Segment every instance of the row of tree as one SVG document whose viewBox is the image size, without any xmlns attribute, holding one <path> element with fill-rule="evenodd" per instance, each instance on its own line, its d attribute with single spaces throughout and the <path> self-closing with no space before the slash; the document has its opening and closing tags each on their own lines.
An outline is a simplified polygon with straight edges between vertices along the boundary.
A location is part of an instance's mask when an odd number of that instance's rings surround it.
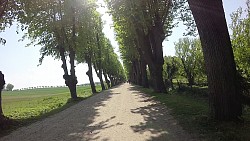
<svg viewBox="0 0 250 141">
<path fill-rule="evenodd" d="M 100 13 L 97 12 L 97 6 L 94 0 L 51 0 L 47 1 L 33 0 L 34 1 L 26 0 L 11 0 L 7 1 L 1 1 L 1 30 L 4 30 L 7 26 L 11 25 L 13 21 L 17 22 L 19 26 L 19 30 L 26 31 L 28 32 L 24 34 L 23 39 L 28 38 L 32 41 L 29 45 L 40 45 L 41 47 L 40 51 L 42 56 L 39 61 L 41 64 L 45 56 L 52 56 L 62 61 L 62 66 L 64 73 L 63 78 L 70 91 L 71 98 L 76 99 L 77 95 L 76 89 L 77 83 L 77 78 L 75 74 L 75 63 L 88 63 L 88 71 L 85 73 L 88 75 L 92 90 L 93 93 L 96 93 L 95 84 L 93 80 L 93 74 L 92 67 L 95 71 L 100 80 L 103 91 L 106 87 L 104 81 L 107 83 L 108 87 L 114 86 L 126 80 L 124 70 L 108 38 L 102 33 L 103 25 Z M 1 39 L 2 43 L 5 43 L 4 39 Z M 69 66 L 67 62 L 67 61 L 69 61 Z"/>
<path fill-rule="evenodd" d="M 12 15 L 2 27 L 6 27 L 6 25 L 15 19 L 19 24 L 19 29 L 27 31 L 27 32 L 23 37 L 23 39 L 28 38 L 32 41 L 29 45 L 33 44 L 42 46 L 40 51 L 42 56 L 39 61 L 42 63 L 44 57 L 49 55 L 61 60 L 64 73 L 65 84 L 69 87 L 72 98 L 77 98 L 76 89 L 77 79 L 75 73 L 75 60 L 79 63 L 87 63 L 89 68 L 88 72 L 86 73 L 89 77 L 93 92 L 96 92 L 93 79 L 92 70 L 92 65 L 100 80 L 103 89 L 105 89 L 104 81 L 102 77 L 104 76 L 106 83 L 110 86 L 117 84 L 120 81 L 125 79 L 122 66 L 118 59 L 118 57 L 114 52 L 113 48 L 109 40 L 105 36 L 102 31 L 103 25 L 100 14 L 96 10 L 98 6 L 96 4 L 94 0 L 87 0 L 83 1 L 79 0 L 68 1 L 64 0 L 40 1 L 39 0 L 31 2 L 27 0 L 12 0 L 5 3 L 6 9 L 2 12 L 6 14 L 1 18 L 5 19 L 5 15 Z M 66 65 L 69 60 L 70 66 Z"/>
<path fill-rule="evenodd" d="M 163 56 L 162 43 L 164 41 L 165 37 L 169 35 L 170 31 L 169 31 L 173 26 L 172 22 L 173 20 L 173 7 L 171 1 L 167 0 L 157 1 L 143 1 L 121 0 L 107 0 L 108 6 L 113 17 L 115 31 L 117 36 L 117 40 L 119 44 L 123 59 L 127 72 L 130 81 L 135 83 L 140 84 L 145 87 L 148 87 L 148 79 L 151 79 L 152 84 L 154 85 L 153 88 L 156 92 L 166 92 L 166 91 L 162 75 L 164 60 Z M 146 69 L 148 65 L 150 72 L 150 78 L 147 77 Z"/>
<path fill-rule="evenodd" d="M 196 78 L 206 78 L 206 73 L 209 90 L 209 98 L 212 116 L 218 120 L 235 120 L 241 117 L 242 111 L 242 101 L 243 97 L 236 69 L 232 46 L 225 18 L 222 0 L 213 1 L 209 0 L 187 0 L 187 4 L 185 0 L 136 0 L 106 0 L 113 18 L 117 41 L 119 43 L 123 61 L 130 81 L 142 86 L 147 87 L 150 82 L 156 92 L 166 92 L 163 75 L 167 75 L 168 80 L 172 80 L 176 71 L 178 63 L 183 66 L 183 74 L 187 79 L 190 86 L 194 84 Z M 195 33 L 192 27 L 197 27 L 200 39 L 200 41 L 196 39 L 181 39 L 176 45 L 176 59 L 172 58 L 166 57 L 166 66 L 166 70 L 163 74 L 164 57 L 163 59 L 162 43 L 165 38 L 171 34 L 171 30 L 175 25 L 173 22 L 174 16 L 178 15 L 190 29 L 189 34 Z M 245 29 L 248 34 L 249 29 L 246 25 Z M 149 75 L 146 74 L 147 67 L 149 71 Z M 249 39 L 244 40 L 246 45 Z M 195 22 L 192 22 L 192 15 Z M 190 9 L 192 13 L 188 13 Z M 247 46 L 241 47 L 246 48 Z"/>
</svg>

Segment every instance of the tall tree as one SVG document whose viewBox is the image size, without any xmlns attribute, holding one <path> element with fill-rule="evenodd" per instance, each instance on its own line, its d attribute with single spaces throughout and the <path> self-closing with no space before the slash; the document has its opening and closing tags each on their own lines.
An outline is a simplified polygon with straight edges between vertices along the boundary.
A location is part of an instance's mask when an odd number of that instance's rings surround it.
<svg viewBox="0 0 250 141">
<path fill-rule="evenodd" d="M 136 36 L 131 25 L 129 25 L 127 17 L 123 17 L 114 15 L 113 17 L 114 21 L 114 26 L 116 34 L 116 40 L 118 41 L 120 53 L 121 53 L 121 58 L 123 61 L 123 63 L 127 73 L 129 81 L 135 83 L 133 84 L 141 85 L 144 87 L 148 87 L 148 81 L 146 71 L 146 65 L 144 58 L 142 58 L 139 54 L 139 50 L 137 46 L 139 45 L 135 37 Z"/>
<path fill-rule="evenodd" d="M 14 85 L 9 83 L 8 85 L 7 83 L 6 90 L 8 91 L 12 91 L 14 87 Z"/>
<path fill-rule="evenodd" d="M 186 37 L 187 38 L 179 39 L 180 40 L 176 43 L 175 44 L 176 56 L 179 57 L 182 63 L 183 70 L 185 75 L 183 75 L 187 78 L 189 86 L 191 87 L 196 83 L 195 81 L 197 77 L 204 77 L 205 74 L 201 74 L 204 73 L 203 67 L 204 65 L 203 61 L 204 59 L 201 48 L 200 40 L 198 39 L 190 39 Z"/>
<path fill-rule="evenodd" d="M 42 62 L 43 58 L 49 55 L 53 56 L 62 60 L 62 67 L 64 71 L 64 75 L 65 83 L 69 88 L 72 98 L 77 98 L 76 89 L 77 79 L 75 73 L 75 64 L 74 64 L 76 52 L 78 33 L 78 29 L 83 23 L 82 17 L 84 9 L 88 8 L 82 2 L 78 0 L 68 1 L 63 0 L 41 1 L 35 1 L 37 0 L 31 2 L 26 0 L 21 0 L 21 5 L 19 5 L 23 7 L 23 14 L 19 15 L 19 20 L 24 26 L 28 27 L 28 33 L 23 37 L 28 37 L 32 39 L 32 43 L 35 43 L 42 46 L 41 51 L 42 56 L 39 62 Z M 66 56 L 69 56 L 70 68 L 70 73 L 69 73 L 66 61 Z"/>
<path fill-rule="evenodd" d="M 136 38 L 135 38 L 138 45 L 136 45 L 138 52 L 147 64 L 149 68 L 152 81 L 153 81 L 154 87 L 153 87 L 156 92 L 166 92 L 165 88 L 162 75 L 163 68 L 162 67 L 164 62 L 162 48 L 162 43 L 166 36 L 167 36 L 171 33 L 170 30 L 173 26 L 172 25 L 173 17 L 171 9 L 172 9 L 172 2 L 168 0 L 154 1 L 149 0 L 143 1 L 119 0 L 120 1 L 108 0 L 109 9 L 111 10 L 112 15 L 115 22 L 121 20 L 125 21 L 124 23 L 120 22 L 119 26 L 126 25 L 130 28 L 132 28 L 131 32 L 132 31 Z"/>
<path fill-rule="evenodd" d="M 112 57 L 110 57 L 113 52 L 114 52 L 113 48 L 109 39 L 105 37 L 104 40 L 104 49 L 103 54 L 106 54 L 104 55 L 103 64 L 103 73 L 105 80 L 105 81 L 108 86 L 109 89 L 111 87 L 110 80 L 108 78 L 108 72 L 110 69 L 112 65 L 111 63 L 110 65 L 110 58 Z"/>
<path fill-rule="evenodd" d="M 104 83 L 102 76 L 103 72 L 102 63 L 103 58 L 102 57 L 102 51 L 103 45 L 101 41 L 102 40 L 100 34 L 101 33 L 96 33 L 96 40 L 98 49 L 96 53 L 95 52 L 96 56 L 94 64 L 94 68 L 99 79 L 101 84 L 102 90 L 105 90 L 106 89 Z"/>
<path fill-rule="evenodd" d="M 105 87 L 104 82 L 102 77 L 103 75 L 103 61 L 104 57 L 102 56 L 104 56 L 102 52 L 104 52 L 105 40 L 104 42 L 105 38 L 105 37 L 103 33 L 102 32 L 103 27 L 101 17 L 100 15 L 97 15 L 96 20 L 95 32 L 96 36 L 95 35 L 97 49 L 95 53 L 94 54 L 94 61 L 93 65 L 96 73 L 99 79 L 101 84 L 102 90 L 105 90 Z"/>
<path fill-rule="evenodd" d="M 88 67 L 88 72 L 87 70 L 86 74 L 89 78 L 90 86 L 91 84 L 92 93 L 96 93 L 97 92 L 93 78 L 93 72 L 92 67 L 94 60 L 94 54 L 97 50 L 97 44 L 95 28 L 96 28 L 96 16 L 97 16 L 96 7 L 94 6 L 95 7 L 90 7 L 81 10 L 86 14 L 82 15 L 81 22 L 82 20 L 82 25 L 79 26 L 79 31 L 77 43 L 78 44 L 77 51 L 77 59 L 78 63 L 87 63 Z M 91 5 L 91 3 L 86 3 L 86 5 Z"/>
<path fill-rule="evenodd" d="M 227 26 L 223 7 L 222 0 L 188 0 L 189 5 L 195 20 L 197 26 L 201 41 L 205 61 L 206 69 L 208 77 L 209 97 L 211 110 L 215 119 L 220 120 L 234 120 L 240 117 L 242 113 L 242 107 L 240 99 L 240 93 L 238 87 L 236 75 L 236 68 L 231 44 Z"/>
</svg>

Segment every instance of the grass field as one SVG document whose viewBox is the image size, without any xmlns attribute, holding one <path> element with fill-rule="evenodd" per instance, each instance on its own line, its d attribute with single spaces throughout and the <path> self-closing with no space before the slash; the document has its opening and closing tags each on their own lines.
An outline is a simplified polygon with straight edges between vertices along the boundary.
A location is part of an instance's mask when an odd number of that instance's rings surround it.
<svg viewBox="0 0 250 141">
<path fill-rule="evenodd" d="M 22 124 L 23 123 L 28 123 L 33 121 L 34 120 L 40 119 L 47 116 L 62 110 L 72 105 L 78 101 L 73 101 L 70 99 L 70 95 L 69 90 L 67 87 L 62 87 L 60 88 L 43 88 L 30 90 L 14 91 L 3 91 L 2 96 L 2 101 L 3 111 L 5 115 L 6 116 Z M 91 96 L 92 95 L 91 90 L 91 88 L 86 86 L 80 86 L 82 87 L 77 87 L 77 93 L 80 101 L 81 100 Z M 97 91 L 101 90 L 101 86 L 97 86 Z"/>
<path fill-rule="evenodd" d="M 201 89 L 197 88 L 192 90 L 188 89 L 181 91 L 176 90 L 172 91 L 167 94 L 160 94 L 154 93 L 151 89 L 147 89 L 141 88 L 140 90 L 146 93 L 151 95 L 155 99 L 161 102 L 165 105 L 171 110 L 171 114 L 175 117 L 183 128 L 191 133 L 195 134 L 200 138 L 204 140 L 219 141 L 250 141 L 250 111 L 249 107 L 245 107 L 243 113 L 244 123 L 238 122 L 225 122 L 223 123 L 215 121 L 209 116 L 209 106 L 207 94 L 206 89 Z"/>
</svg>

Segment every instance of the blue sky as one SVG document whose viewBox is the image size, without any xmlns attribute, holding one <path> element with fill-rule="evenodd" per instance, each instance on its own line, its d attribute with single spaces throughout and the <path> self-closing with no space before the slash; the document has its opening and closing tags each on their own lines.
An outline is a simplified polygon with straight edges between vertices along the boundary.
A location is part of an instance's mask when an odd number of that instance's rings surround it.
<svg viewBox="0 0 250 141">
<path fill-rule="evenodd" d="M 17 42 L 21 38 L 23 33 L 16 34 L 16 26 L 12 26 L 11 28 L 7 28 L 5 32 L 0 33 L 0 37 L 5 38 L 7 41 L 6 46 L 0 45 L 0 69 L 5 75 L 6 83 L 10 83 L 14 85 L 14 89 L 39 86 L 59 86 L 64 85 L 63 75 L 63 71 L 61 67 L 61 60 L 55 60 L 51 57 L 46 57 L 42 65 L 37 67 L 40 55 L 39 51 L 40 47 L 36 46 L 24 47 L 30 41 L 27 39 L 21 42 Z M 178 41 L 178 39 L 182 37 L 185 27 L 179 24 L 179 27 L 174 29 L 172 36 L 168 37 L 168 41 L 164 41 L 163 45 L 164 55 L 175 55 L 174 42 Z M 105 8 L 100 8 L 99 10 L 103 15 L 102 19 L 106 22 L 103 30 L 106 35 L 111 41 L 112 45 L 115 47 L 115 51 L 118 52 L 118 47 L 117 43 L 114 39 L 114 34 L 112 26 L 111 28 L 112 22 L 111 17 L 107 14 L 105 14 Z M 227 23 L 230 24 L 230 13 L 231 13 L 241 6 L 245 8 L 245 0 L 223 0 Z M 78 84 L 89 83 L 88 78 L 86 74 L 87 68 L 87 64 L 79 64 L 76 68 L 76 73 L 78 80 Z M 94 81 L 98 81 L 96 75 L 94 75 Z M 99 4 L 104 2 L 102 0 L 98 0 Z"/>
</svg>

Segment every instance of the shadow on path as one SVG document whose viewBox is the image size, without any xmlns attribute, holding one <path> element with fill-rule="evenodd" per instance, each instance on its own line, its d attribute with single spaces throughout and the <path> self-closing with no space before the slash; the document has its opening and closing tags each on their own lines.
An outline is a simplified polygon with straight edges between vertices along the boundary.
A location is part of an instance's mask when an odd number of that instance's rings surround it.
<svg viewBox="0 0 250 141">
<path fill-rule="evenodd" d="M 187 141 L 194 140 L 191 136 L 184 131 L 178 124 L 176 120 L 170 115 L 169 110 L 166 106 L 163 105 L 159 102 L 154 100 L 153 97 L 147 94 L 143 93 L 138 90 L 140 86 L 132 86 L 128 88 L 132 93 L 134 95 L 142 102 L 149 103 L 142 107 L 136 108 L 131 110 L 132 113 L 140 114 L 144 117 L 144 122 L 137 125 L 131 127 L 133 131 L 138 133 L 143 134 L 146 132 L 150 132 L 150 133 L 155 136 L 151 136 L 148 140 L 161 141 L 178 141 Z"/>
<path fill-rule="evenodd" d="M 120 94 L 113 91 L 119 86 L 110 89 L 94 95 L 86 100 L 82 101 L 75 105 L 55 115 L 53 115 L 41 121 L 36 122 L 28 126 L 19 128 L 19 129 L 13 132 L 7 136 L 0 138 L 0 141 L 18 141 L 22 140 L 29 141 L 34 141 L 41 140 L 39 141 L 58 140 L 68 141 L 91 140 L 98 140 L 98 136 L 95 138 L 90 138 L 102 130 L 111 127 L 106 124 L 111 120 L 115 118 L 115 116 L 109 118 L 103 121 L 102 121 L 95 125 L 91 125 L 96 117 L 100 116 L 98 109 L 105 106 L 111 98 L 115 95 Z"/>
<path fill-rule="evenodd" d="M 146 94 L 139 92 L 136 87 L 128 84 L 123 84 L 95 95 L 57 114 L 35 123 L 29 126 L 20 128 L 9 135 L 2 138 L 0 138 L 0 141 L 91 141 L 100 140 L 104 141 L 113 140 L 125 141 L 140 140 L 165 140 L 178 141 L 193 140 L 182 129 L 169 114 L 167 108 L 154 100 Z"/>
</svg>

